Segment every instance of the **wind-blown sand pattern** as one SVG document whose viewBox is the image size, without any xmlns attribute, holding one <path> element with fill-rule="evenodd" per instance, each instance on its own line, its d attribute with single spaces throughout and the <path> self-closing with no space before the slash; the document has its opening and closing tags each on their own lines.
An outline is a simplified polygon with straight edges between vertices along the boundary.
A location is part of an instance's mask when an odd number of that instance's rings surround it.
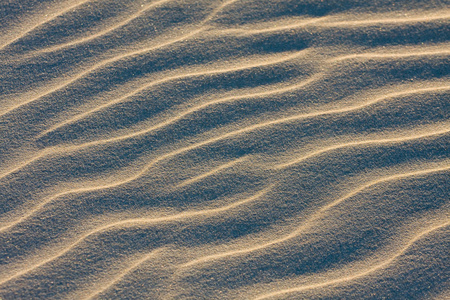
<svg viewBox="0 0 450 300">
<path fill-rule="evenodd" d="M 0 299 L 447 299 L 450 293 L 449 232 L 450 117 L 449 42 L 450 9 L 446 1 L 369 1 L 129 0 L 121 1 L 104 0 L 0 1 Z"/>
</svg>

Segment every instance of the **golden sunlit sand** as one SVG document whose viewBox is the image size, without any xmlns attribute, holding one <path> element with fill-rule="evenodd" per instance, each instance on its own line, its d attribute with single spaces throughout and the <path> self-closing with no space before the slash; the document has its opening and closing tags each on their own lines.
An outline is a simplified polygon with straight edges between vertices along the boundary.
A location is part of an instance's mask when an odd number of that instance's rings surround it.
<svg viewBox="0 0 450 300">
<path fill-rule="evenodd" d="M 449 171 L 449 34 L 450 10 L 440 1 L 356 1 L 152 0 L 24 1 L 0 1 L 1 24 L 0 43 L 0 299 L 448 299 Z"/>
</svg>

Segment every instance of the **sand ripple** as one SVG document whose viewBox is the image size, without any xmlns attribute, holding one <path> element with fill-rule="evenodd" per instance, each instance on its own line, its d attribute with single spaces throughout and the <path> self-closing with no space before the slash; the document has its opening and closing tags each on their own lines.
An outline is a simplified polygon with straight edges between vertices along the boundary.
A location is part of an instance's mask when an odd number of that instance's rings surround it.
<svg viewBox="0 0 450 300">
<path fill-rule="evenodd" d="M 448 260 L 450 141 L 449 101 L 450 83 L 448 75 L 450 9 L 433 1 L 318 1 L 95 0 L 24 1 L 1 2 L 0 56 L 0 299 L 445 299 L 448 294 Z"/>
</svg>

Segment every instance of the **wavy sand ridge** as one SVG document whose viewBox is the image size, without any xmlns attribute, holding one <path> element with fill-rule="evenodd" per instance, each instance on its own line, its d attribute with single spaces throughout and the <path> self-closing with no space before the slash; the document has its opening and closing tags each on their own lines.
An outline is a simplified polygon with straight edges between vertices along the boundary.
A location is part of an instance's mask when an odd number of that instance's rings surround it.
<svg viewBox="0 0 450 300">
<path fill-rule="evenodd" d="M 12 1 L 0 4 L 5 21 L 2 25 L 0 93 L 0 299 L 440 299 L 448 295 L 449 155 L 449 82 L 448 74 L 450 10 L 436 2 L 404 1 L 371 3 L 367 1 L 282 1 L 99 0 L 91 1 Z"/>
<path fill-rule="evenodd" d="M 420 240 L 426 236 L 431 234 L 435 231 L 445 228 L 450 225 L 450 224 L 447 220 L 439 224 L 421 231 L 410 239 L 410 240 L 397 251 L 395 253 L 391 254 L 389 258 L 375 265 L 364 268 L 363 270 L 358 272 L 354 270 L 351 275 L 345 276 L 341 276 L 337 279 L 333 279 L 311 285 L 300 286 L 288 289 L 283 289 L 279 291 L 258 296 L 253 299 L 261 299 L 278 298 L 283 295 L 302 291 L 312 289 L 316 289 L 324 287 L 331 285 L 348 284 L 350 282 L 369 275 L 371 273 L 381 270 L 385 268 L 394 262 L 397 258 L 403 254 L 416 242 Z"/>
</svg>

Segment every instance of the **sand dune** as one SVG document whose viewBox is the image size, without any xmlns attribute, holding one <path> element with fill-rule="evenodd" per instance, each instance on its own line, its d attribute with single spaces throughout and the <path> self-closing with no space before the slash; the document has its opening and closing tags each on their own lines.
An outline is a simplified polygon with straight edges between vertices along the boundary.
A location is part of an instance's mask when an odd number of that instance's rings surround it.
<svg viewBox="0 0 450 300">
<path fill-rule="evenodd" d="M 448 295 L 449 155 L 449 124 L 448 31 L 450 12 L 443 3 L 419 1 L 351 1 L 151 0 L 27 1 L 0 2 L 0 12 L 3 17 L 0 50 L 0 299 L 444 299 Z"/>
</svg>

